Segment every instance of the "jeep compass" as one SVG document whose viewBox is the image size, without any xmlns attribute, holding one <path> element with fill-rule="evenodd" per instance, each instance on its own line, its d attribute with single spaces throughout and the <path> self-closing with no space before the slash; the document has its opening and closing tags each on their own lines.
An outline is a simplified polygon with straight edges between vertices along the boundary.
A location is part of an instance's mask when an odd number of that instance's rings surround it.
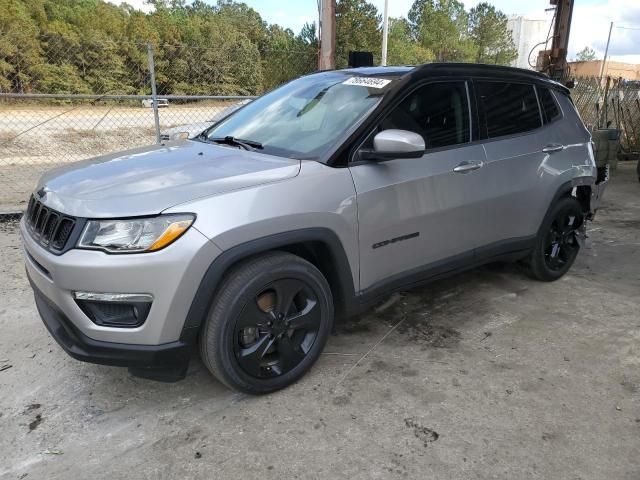
<svg viewBox="0 0 640 480">
<path fill-rule="evenodd" d="M 44 324 L 63 349 L 77 360 L 128 367 L 134 375 L 169 381 L 184 377 L 193 348 L 199 348 L 203 362 L 216 378 L 231 388 L 254 394 L 271 392 L 292 384 L 309 370 L 322 352 L 335 319 L 359 313 L 386 294 L 497 260 L 524 261 L 534 279 L 554 281 L 566 273 L 579 253 L 587 221 L 593 218 L 607 178 L 596 168 L 590 134 L 582 122 L 565 87 L 538 73 L 505 67 L 455 64 L 431 64 L 417 67 L 363 68 L 321 72 L 298 78 L 237 109 L 194 138 L 155 145 L 84 161 L 44 174 L 33 193 L 21 222 L 26 268 Z"/>
</svg>

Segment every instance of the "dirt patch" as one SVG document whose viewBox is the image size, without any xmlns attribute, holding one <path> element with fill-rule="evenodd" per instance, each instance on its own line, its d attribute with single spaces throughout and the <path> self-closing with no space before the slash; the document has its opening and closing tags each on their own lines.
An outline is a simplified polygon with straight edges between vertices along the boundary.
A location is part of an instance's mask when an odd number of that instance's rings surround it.
<svg viewBox="0 0 640 480">
<path fill-rule="evenodd" d="M 411 341 L 435 348 L 451 348 L 456 346 L 460 341 L 461 336 L 459 331 L 452 328 L 438 325 L 420 324 L 413 325 L 410 323 L 405 324 L 401 324 L 397 331 L 406 335 Z"/>
<path fill-rule="evenodd" d="M 5 221 L 0 220 L 0 233 L 5 234 L 13 233 L 17 231 L 19 227 L 19 222 L 16 220 L 11 219 L 13 220 L 9 220 Z"/>
<path fill-rule="evenodd" d="M 617 219 L 613 220 L 606 222 L 615 227 L 625 229 L 629 229 L 640 230 L 640 219 Z"/>
<path fill-rule="evenodd" d="M 413 418 L 406 418 L 404 421 L 407 428 L 412 429 L 414 436 L 422 442 L 425 449 L 429 444 L 438 440 L 440 436 L 436 431 L 430 428 L 426 427 L 422 425 Z"/>
<path fill-rule="evenodd" d="M 461 324 L 464 320 L 462 314 L 463 306 L 447 299 L 451 296 L 446 293 L 433 292 L 426 289 L 422 289 L 402 294 L 402 299 L 384 313 L 375 315 L 382 319 L 383 317 L 396 323 L 402 320 L 397 329 L 398 333 L 411 342 L 418 343 L 425 347 L 444 348 L 453 348 L 459 343 L 461 336 L 458 330 L 447 324 L 456 322 L 460 320 Z"/>
<path fill-rule="evenodd" d="M 627 379 L 623 381 L 620 384 L 624 389 L 626 391 L 629 393 L 634 394 L 640 392 L 640 388 L 639 384 Z"/>
<path fill-rule="evenodd" d="M 107 131 L 82 130 L 70 128 L 63 131 L 51 132 L 44 136 L 29 135 L 19 136 L 4 144 L 0 143 L 0 165 L 31 165 L 41 163 L 46 163 L 49 169 L 68 163 L 116 151 L 120 151 L 136 147 L 150 144 L 154 142 L 154 129 L 147 127 L 132 127 L 128 128 L 118 128 Z M 28 174 L 23 169 L 23 174 Z"/>
<path fill-rule="evenodd" d="M 365 316 L 360 317 L 354 317 L 340 322 L 336 322 L 334 326 L 334 330 L 331 334 L 337 335 L 354 334 L 358 334 L 370 332 L 372 330 L 371 325 L 371 321 Z"/>
<path fill-rule="evenodd" d="M 41 414 L 37 414 L 35 418 L 32 422 L 29 423 L 29 432 L 30 432 L 34 430 L 41 424 L 44 419 Z"/>
<path fill-rule="evenodd" d="M 342 395 L 334 397 L 332 403 L 337 406 L 345 406 L 352 402 L 351 401 L 350 395 Z"/>
<path fill-rule="evenodd" d="M 397 365 L 390 364 L 382 360 L 376 360 L 371 363 L 371 368 L 367 370 L 367 373 L 371 373 L 380 372 L 380 371 L 389 373 L 395 376 L 407 377 L 414 377 L 418 375 L 418 371 L 413 368 L 409 365 L 405 363 Z"/>
</svg>

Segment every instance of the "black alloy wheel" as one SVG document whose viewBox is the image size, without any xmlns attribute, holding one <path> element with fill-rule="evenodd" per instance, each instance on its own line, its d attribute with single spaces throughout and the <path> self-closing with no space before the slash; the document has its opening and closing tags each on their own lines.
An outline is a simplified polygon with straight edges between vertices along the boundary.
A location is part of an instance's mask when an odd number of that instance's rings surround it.
<svg viewBox="0 0 640 480">
<path fill-rule="evenodd" d="M 564 210 L 557 215 L 552 222 L 551 227 L 547 235 L 544 255 L 546 264 L 549 269 L 553 271 L 562 271 L 568 262 L 573 261 L 577 255 L 579 248 L 577 237 L 577 229 L 580 225 L 579 217 L 575 212 L 568 210 Z"/>
<path fill-rule="evenodd" d="M 225 276 L 212 300 L 210 311 L 200 334 L 200 351 L 203 362 L 215 377 L 231 388 L 250 394 L 264 394 L 286 387 L 301 378 L 317 360 L 329 336 L 333 322 L 333 299 L 331 290 L 324 276 L 315 266 L 306 260 L 290 253 L 276 251 L 250 258 L 233 267 Z"/>
<path fill-rule="evenodd" d="M 562 197 L 549 210 L 539 230 L 533 251 L 529 259 L 529 269 L 532 276 L 540 281 L 554 281 L 563 276 L 570 268 L 578 255 L 580 248 L 578 237 L 581 228 L 584 222 L 584 214 L 580 202 L 574 197 Z"/>
<path fill-rule="evenodd" d="M 271 282 L 256 296 L 248 301 L 235 323 L 235 336 L 234 352 L 242 369 L 248 374 L 257 378 L 267 378 L 283 375 L 297 366 L 308 354 L 317 336 L 320 325 L 320 307 L 317 299 L 311 288 L 304 281 L 294 278 L 283 278 Z"/>
</svg>

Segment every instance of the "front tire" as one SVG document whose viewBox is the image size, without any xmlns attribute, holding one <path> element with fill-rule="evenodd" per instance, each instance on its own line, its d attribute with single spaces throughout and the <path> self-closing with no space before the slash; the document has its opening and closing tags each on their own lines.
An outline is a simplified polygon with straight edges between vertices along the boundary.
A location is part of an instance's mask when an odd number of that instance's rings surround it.
<svg viewBox="0 0 640 480">
<path fill-rule="evenodd" d="M 202 360 L 214 376 L 232 389 L 251 394 L 265 394 L 284 388 L 301 378 L 317 360 L 326 342 L 332 327 L 334 312 L 331 291 L 326 279 L 316 267 L 300 257 L 284 252 L 274 252 L 247 260 L 232 269 L 225 277 L 212 303 L 209 314 L 200 336 L 200 349 Z"/>
<path fill-rule="evenodd" d="M 562 197 L 548 212 L 537 235 L 535 247 L 529 260 L 529 269 L 532 276 L 536 279 L 542 281 L 553 281 L 559 279 L 570 269 L 576 258 L 580 248 L 577 238 L 577 232 L 585 220 L 579 201 L 573 197 Z"/>
</svg>

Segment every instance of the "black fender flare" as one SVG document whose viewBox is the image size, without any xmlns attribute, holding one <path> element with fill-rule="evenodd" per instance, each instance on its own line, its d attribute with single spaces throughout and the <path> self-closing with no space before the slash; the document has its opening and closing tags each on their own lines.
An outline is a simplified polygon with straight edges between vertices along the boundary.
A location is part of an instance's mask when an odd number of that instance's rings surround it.
<svg viewBox="0 0 640 480">
<path fill-rule="evenodd" d="M 201 326 L 205 320 L 213 297 L 224 276 L 229 269 L 240 261 L 259 254 L 292 246 L 304 244 L 311 242 L 319 242 L 327 248 L 332 258 L 330 260 L 333 274 L 332 290 L 336 289 L 340 298 L 336 299 L 336 306 L 342 306 L 341 310 L 347 312 L 351 310 L 355 297 L 355 291 L 351 269 L 345 250 L 338 236 L 331 229 L 318 227 L 295 230 L 262 237 L 235 246 L 222 252 L 209 266 L 202 279 L 193 299 L 181 332 L 180 341 L 194 343 L 196 339 Z"/>
<path fill-rule="evenodd" d="M 551 202 L 549 203 L 548 210 L 562 197 L 566 195 L 570 195 L 573 190 L 576 186 L 573 181 L 567 181 L 561 185 L 556 192 Z"/>
<path fill-rule="evenodd" d="M 575 188 L 584 186 L 587 187 L 591 187 L 591 185 L 580 183 L 574 179 L 563 183 L 559 187 L 553 197 L 547 208 L 538 228 L 536 235 L 540 235 L 540 230 L 544 222 L 552 208 L 556 204 L 559 199 L 565 196 L 570 196 Z M 578 199 L 580 202 L 581 200 L 579 197 Z"/>
<path fill-rule="evenodd" d="M 582 205 L 587 215 L 591 212 L 591 193 L 597 184 L 585 181 L 583 177 L 580 178 L 573 179 L 564 183 L 559 187 L 550 204 L 549 205 L 548 210 L 562 197 L 568 195 L 572 195 L 573 190 L 577 189 L 575 196 Z"/>
</svg>

